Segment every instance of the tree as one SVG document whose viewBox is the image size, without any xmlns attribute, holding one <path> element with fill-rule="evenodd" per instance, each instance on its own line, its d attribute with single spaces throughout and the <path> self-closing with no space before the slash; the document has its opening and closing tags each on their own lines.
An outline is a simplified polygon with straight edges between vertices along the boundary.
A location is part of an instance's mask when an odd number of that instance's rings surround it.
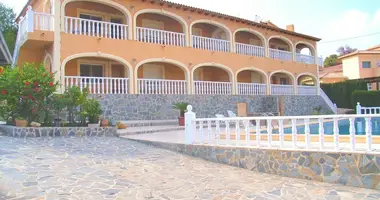
<svg viewBox="0 0 380 200">
<path fill-rule="evenodd" d="M 327 57 L 326 58 L 324 61 L 324 67 L 327 67 L 334 66 L 342 63 L 338 60 L 338 55 L 334 54 L 331 55 Z"/>
<path fill-rule="evenodd" d="M 342 56 L 353 52 L 357 50 L 356 48 L 351 48 L 350 46 L 346 45 L 344 46 L 340 46 L 337 50 L 337 51 L 339 54 L 339 56 Z"/>
<path fill-rule="evenodd" d="M 14 49 L 17 36 L 17 32 L 18 30 L 16 22 L 15 23 L 16 14 L 12 8 L 8 7 L 2 3 L 0 3 L 0 29 L 3 34 L 4 38 L 9 49 L 11 53 L 12 53 Z"/>
</svg>

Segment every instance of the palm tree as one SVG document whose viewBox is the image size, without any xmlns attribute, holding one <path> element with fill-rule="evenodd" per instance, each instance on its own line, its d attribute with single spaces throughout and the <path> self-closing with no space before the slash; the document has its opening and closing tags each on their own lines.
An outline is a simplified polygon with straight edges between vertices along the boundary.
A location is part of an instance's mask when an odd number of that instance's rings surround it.
<svg viewBox="0 0 380 200">
<path fill-rule="evenodd" d="M 173 105 L 173 109 L 176 109 L 180 111 L 180 117 L 184 117 L 184 115 L 187 109 L 187 107 L 189 104 L 190 103 L 183 102 L 179 102 L 174 104 Z"/>
</svg>

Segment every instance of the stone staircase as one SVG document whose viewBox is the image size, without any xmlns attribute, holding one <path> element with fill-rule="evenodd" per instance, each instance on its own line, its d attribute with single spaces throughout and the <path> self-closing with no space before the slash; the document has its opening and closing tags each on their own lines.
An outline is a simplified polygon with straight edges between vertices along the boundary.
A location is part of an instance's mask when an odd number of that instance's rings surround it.
<svg viewBox="0 0 380 200">
<path fill-rule="evenodd" d="M 178 126 L 178 120 L 139 120 L 135 121 L 123 121 L 121 122 L 127 125 L 127 129 L 122 129 L 117 131 L 117 132 L 120 137 L 124 136 L 133 135 L 143 134 L 154 133 L 162 132 L 177 131 L 185 130 L 185 128 L 183 127 Z"/>
</svg>

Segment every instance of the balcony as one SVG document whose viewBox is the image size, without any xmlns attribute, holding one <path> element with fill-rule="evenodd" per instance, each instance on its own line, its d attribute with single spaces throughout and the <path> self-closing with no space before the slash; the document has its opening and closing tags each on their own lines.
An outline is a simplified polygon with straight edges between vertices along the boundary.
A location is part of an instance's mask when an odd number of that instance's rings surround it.
<svg viewBox="0 0 380 200">
<path fill-rule="evenodd" d="M 129 93 L 128 89 L 128 85 L 129 79 L 127 78 L 123 78 L 101 77 L 94 77 L 74 76 L 65 76 L 65 87 L 68 88 L 75 86 L 80 88 L 82 90 L 86 88 L 87 88 L 90 94 L 127 94 Z"/>
<path fill-rule="evenodd" d="M 233 84 L 231 80 L 233 75 L 227 70 L 221 67 L 209 66 L 199 66 L 194 72 L 193 90 L 193 94 L 197 94 L 220 95 L 229 95 L 233 94 Z"/>
<path fill-rule="evenodd" d="M 182 46 L 183 48 L 186 44 L 186 38 L 185 40 L 186 35 L 184 33 L 180 33 L 161 30 L 155 29 L 145 28 L 141 27 L 137 27 L 136 30 L 136 40 L 142 42 L 152 43 L 164 45 Z"/>
<path fill-rule="evenodd" d="M 137 82 L 138 94 L 188 94 L 187 87 L 187 81 L 183 80 L 172 80 L 152 79 L 137 79 Z"/>
<path fill-rule="evenodd" d="M 269 54 L 270 58 L 284 61 L 292 61 L 293 59 L 293 53 L 288 51 L 279 50 L 275 49 L 271 49 L 270 47 L 269 52 Z"/>
<path fill-rule="evenodd" d="M 231 51 L 231 46 L 230 40 L 231 42 L 231 37 L 229 34 L 228 28 L 224 27 L 222 24 L 214 23 L 212 24 L 207 22 L 199 21 L 195 21 L 191 26 L 191 33 L 192 47 L 194 48 L 212 51 L 229 52 Z"/>
<path fill-rule="evenodd" d="M 210 38 L 198 36 L 192 36 L 193 44 L 193 48 L 206 50 L 213 51 L 229 52 L 230 50 L 230 42 L 226 40 Z"/>
<path fill-rule="evenodd" d="M 310 64 L 315 64 L 315 57 L 310 55 L 306 55 L 298 53 L 296 55 L 296 61 L 301 63 Z"/>
<path fill-rule="evenodd" d="M 237 94 L 242 95 L 266 95 L 267 93 L 267 84 L 253 83 L 237 83 Z"/>
<path fill-rule="evenodd" d="M 236 53 L 241 54 L 252 56 L 263 57 L 265 57 L 265 48 L 260 46 L 246 44 L 240 43 L 235 43 L 236 47 Z"/>
</svg>

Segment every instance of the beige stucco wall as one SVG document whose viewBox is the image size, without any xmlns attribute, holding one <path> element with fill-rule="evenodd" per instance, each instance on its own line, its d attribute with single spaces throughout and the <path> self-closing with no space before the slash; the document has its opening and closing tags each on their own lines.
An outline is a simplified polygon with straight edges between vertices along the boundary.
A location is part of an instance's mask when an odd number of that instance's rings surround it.
<svg viewBox="0 0 380 200">
<path fill-rule="evenodd" d="M 378 64 L 380 65 L 380 54 L 359 54 L 358 56 L 360 71 L 360 77 L 362 78 L 375 77 L 380 76 L 380 66 L 378 66 L 376 65 Z M 362 68 L 362 63 L 363 61 L 367 61 L 371 62 L 371 68 Z"/>
<path fill-rule="evenodd" d="M 343 75 L 349 78 L 350 79 L 356 79 L 360 78 L 359 61 L 359 60 L 357 56 L 353 56 L 342 60 L 343 68 Z"/>
</svg>

